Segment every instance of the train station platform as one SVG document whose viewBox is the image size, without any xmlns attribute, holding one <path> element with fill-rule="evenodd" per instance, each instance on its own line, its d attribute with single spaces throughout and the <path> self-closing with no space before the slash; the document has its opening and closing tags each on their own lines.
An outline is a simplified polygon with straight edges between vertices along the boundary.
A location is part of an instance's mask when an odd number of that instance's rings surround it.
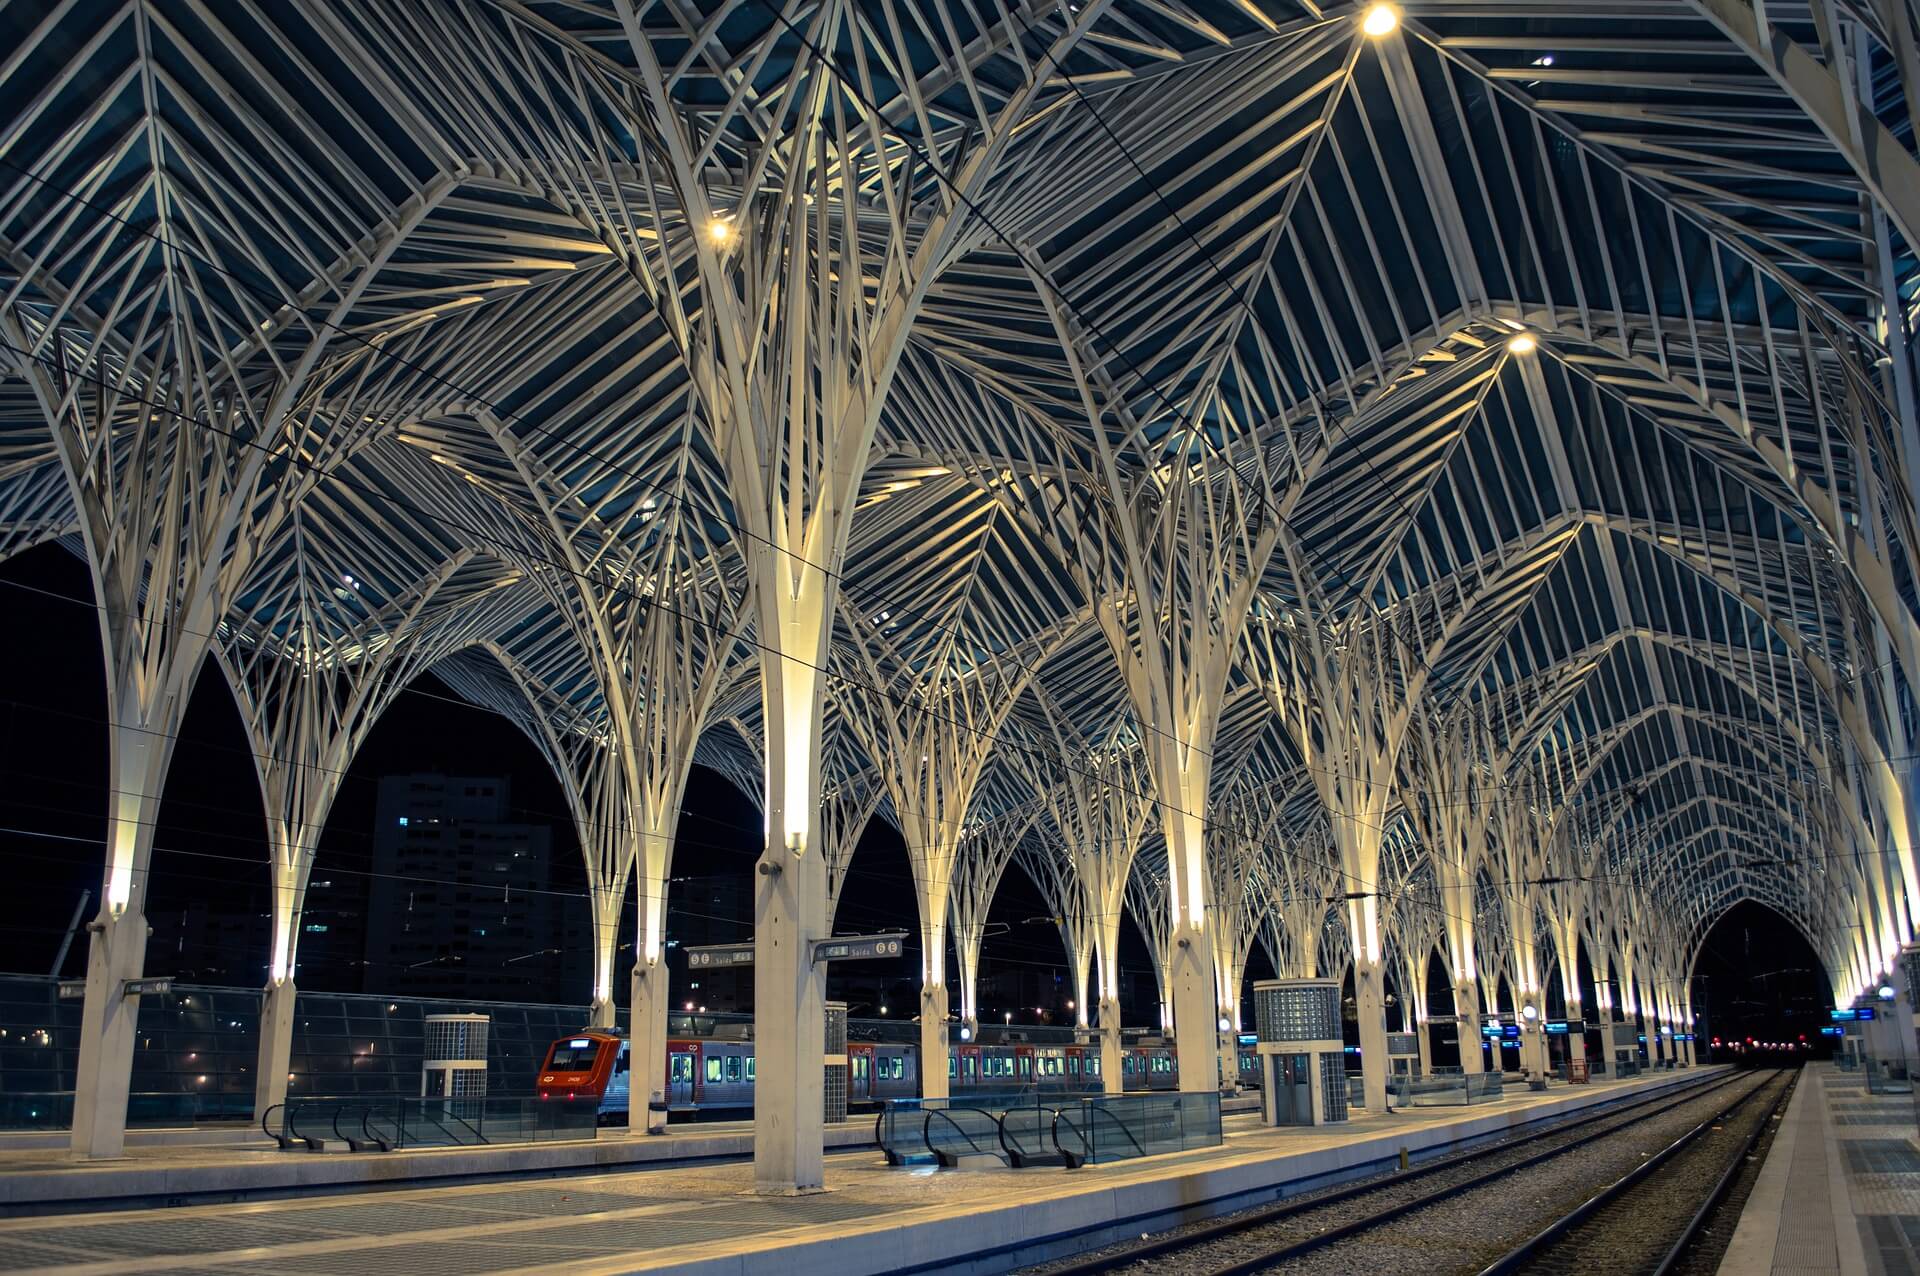
<svg viewBox="0 0 1920 1276">
<path fill-rule="evenodd" d="M 876 1151 L 855 1149 L 828 1157 L 825 1192 L 792 1198 L 754 1196 L 749 1164 L 708 1162 L 637 1173 L 595 1173 L 559 1179 L 518 1179 L 220 1205 L 0 1219 L 0 1270 L 92 1276 L 169 1271 L 351 1273 L 379 1270 L 478 1273 L 686 1271 L 731 1276 L 777 1268 L 789 1276 L 911 1271 L 996 1272 L 1386 1168 L 1404 1151 L 1416 1159 L 1491 1138 L 1543 1119 L 1704 1079 L 1719 1069 L 1694 1069 L 1616 1082 L 1513 1094 L 1487 1105 L 1365 1117 L 1334 1127 L 1268 1129 L 1247 1113 L 1227 1119 L 1225 1146 L 1080 1169 L 976 1170 L 888 1169 Z"/>
<path fill-rule="evenodd" d="M 1920 1155 L 1914 1094 L 1869 1094 L 1860 1072 L 1843 1072 L 1829 1062 L 1807 1065 L 1719 1269 L 1721 1276 L 1920 1276 Z"/>
<path fill-rule="evenodd" d="M 662 1137 L 604 1128 L 595 1138 L 399 1150 L 383 1153 L 282 1151 L 258 1129 L 186 1132 L 172 1139 L 130 1137 L 125 1156 L 111 1161 L 75 1161 L 60 1144 L 21 1140 L 13 1147 L 0 1135 L 0 1216 L 107 1208 L 133 1203 L 212 1203 L 435 1182 L 460 1182 L 503 1176 L 534 1178 L 555 1174 L 606 1172 L 751 1157 L 752 1121 L 675 1124 Z M 874 1120 L 868 1116 L 827 1126 L 826 1145 L 829 1151 L 874 1146 Z"/>
<path fill-rule="evenodd" d="M 126 1155 L 118 1160 L 78 1162 L 68 1156 L 65 1132 L 0 1133 L 0 1217 L 157 1204 L 206 1204 L 437 1182 L 468 1182 L 506 1176 L 520 1178 L 657 1168 L 681 1164 L 748 1159 L 752 1153 L 752 1121 L 673 1123 L 664 1136 L 639 1135 L 625 1129 L 602 1129 L 595 1138 L 416 1149 L 377 1153 L 283 1151 L 257 1127 L 129 1131 Z M 825 1139 L 828 1151 L 875 1147 L 874 1114 L 866 1113 L 827 1127 Z M 1258 1111 L 1257 1095 L 1224 1101 L 1225 1114 Z"/>
</svg>

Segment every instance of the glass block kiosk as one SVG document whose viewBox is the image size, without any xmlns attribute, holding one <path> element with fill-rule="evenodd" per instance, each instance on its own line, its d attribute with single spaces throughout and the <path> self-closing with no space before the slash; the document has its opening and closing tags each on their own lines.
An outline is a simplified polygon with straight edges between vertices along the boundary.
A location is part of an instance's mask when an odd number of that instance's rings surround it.
<svg viewBox="0 0 1920 1276">
<path fill-rule="evenodd" d="M 1340 986 L 1333 980 L 1312 979 L 1257 981 L 1253 987 L 1262 1082 L 1262 1116 L 1268 1125 L 1316 1125 L 1347 1120 L 1347 1089 L 1340 1015 Z"/>
</svg>

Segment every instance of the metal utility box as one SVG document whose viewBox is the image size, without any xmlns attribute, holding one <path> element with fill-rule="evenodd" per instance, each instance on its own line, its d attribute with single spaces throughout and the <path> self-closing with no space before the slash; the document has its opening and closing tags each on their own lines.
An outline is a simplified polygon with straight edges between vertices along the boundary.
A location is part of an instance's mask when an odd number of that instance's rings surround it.
<svg viewBox="0 0 1920 1276">
<path fill-rule="evenodd" d="M 849 1106 L 849 1062 L 847 1050 L 848 1020 L 848 1005 L 841 1001 L 827 1001 L 825 1005 L 825 1047 L 824 1120 L 829 1123 L 847 1121 Z"/>
<path fill-rule="evenodd" d="M 1262 1110 L 1265 1123 L 1271 1125 L 1318 1125 L 1347 1119 L 1347 1085 L 1340 1015 L 1340 986 L 1333 980 L 1294 980 L 1257 981 L 1254 986 L 1257 1045 L 1262 1071 Z"/>
<path fill-rule="evenodd" d="M 1416 1079 L 1421 1075 L 1419 1043 L 1418 1034 L 1413 1032 L 1388 1033 L 1386 1037 L 1389 1069 L 1392 1076 Z"/>
<path fill-rule="evenodd" d="M 470 1102 L 477 1107 L 486 1098 L 488 1077 L 488 1042 L 491 1016 L 480 1014 L 440 1014 L 426 1016 L 424 1020 L 425 1057 L 422 1068 L 422 1097 Z"/>
</svg>

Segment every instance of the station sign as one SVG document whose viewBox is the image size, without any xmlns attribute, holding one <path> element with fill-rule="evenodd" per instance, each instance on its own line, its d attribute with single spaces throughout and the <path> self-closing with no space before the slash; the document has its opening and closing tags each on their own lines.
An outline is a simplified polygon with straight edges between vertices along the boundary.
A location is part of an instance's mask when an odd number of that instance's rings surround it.
<svg viewBox="0 0 1920 1276">
<path fill-rule="evenodd" d="M 903 954 L 905 931 L 869 935 L 838 937 L 815 941 L 813 945 L 813 962 L 897 958 Z"/>
<path fill-rule="evenodd" d="M 690 969 L 711 969 L 751 965 L 754 961 L 756 947 L 751 942 L 743 944 L 733 944 L 690 946 L 685 949 Z"/>
<path fill-rule="evenodd" d="M 1838 1026 L 1821 1026 L 1820 1031 L 1821 1035 L 1832 1037 L 1843 1037 L 1845 1034 L 1845 1028 Z"/>
<path fill-rule="evenodd" d="M 1831 1020 L 1838 1022 L 1867 1021 L 1877 1019 L 1877 1008 L 1871 1006 L 1848 1009 L 1835 1009 L 1829 1012 Z"/>
<path fill-rule="evenodd" d="M 1482 1026 L 1482 1034 L 1489 1038 L 1495 1038 L 1510 1041 L 1519 1039 L 1522 1029 L 1516 1024 L 1489 1023 Z"/>
<path fill-rule="evenodd" d="M 172 992 L 172 977 L 148 977 L 122 981 L 122 996 L 163 995 Z M 63 980 L 58 985 L 58 998 L 62 1000 L 81 1000 L 85 997 L 87 980 Z"/>
<path fill-rule="evenodd" d="M 1549 1034 L 1568 1034 L 1570 1025 L 1565 1021 L 1550 1021 L 1543 1023 L 1544 1031 Z"/>
</svg>

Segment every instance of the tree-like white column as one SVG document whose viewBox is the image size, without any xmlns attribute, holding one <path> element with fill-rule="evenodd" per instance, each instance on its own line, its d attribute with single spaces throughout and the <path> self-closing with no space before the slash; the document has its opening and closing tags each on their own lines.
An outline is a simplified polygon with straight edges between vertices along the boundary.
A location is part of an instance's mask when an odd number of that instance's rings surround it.
<svg viewBox="0 0 1920 1276">
<path fill-rule="evenodd" d="M 947 1056 L 950 997 L 946 972 L 950 902 L 964 898 L 979 908 L 969 919 L 984 926 L 985 910 L 1014 843 L 981 836 L 986 823 L 970 822 L 969 813 L 995 751 L 1002 725 L 1056 640 L 1052 633 L 982 662 L 956 623 L 930 627 L 922 616 L 909 623 L 884 609 L 869 616 L 850 611 L 842 623 L 851 637 L 853 673 L 835 702 L 881 779 L 899 823 L 914 876 L 923 962 L 919 1016 L 922 1059 L 937 1060 Z M 923 1097 L 945 1097 L 947 1070 L 929 1067 L 922 1074 Z M 974 878 L 957 882 L 967 837 Z M 965 977 L 969 946 L 953 935 Z M 971 956 L 977 963 L 977 935 Z"/>
<path fill-rule="evenodd" d="M 8 295 L 0 319 L 0 360 L 27 384 L 48 424 L 95 589 L 105 661 L 109 726 L 109 804 L 101 908 L 89 925 L 88 987 L 81 1015 L 72 1151 L 87 1157 L 114 1157 L 122 1151 L 138 999 L 122 990 L 144 971 L 151 842 L 167 768 L 189 697 L 238 586 L 302 497 L 327 470 L 383 427 L 380 417 L 327 411 L 317 388 L 369 357 L 364 342 L 330 363 L 336 341 L 392 254 L 452 186 L 441 178 L 385 214 L 383 228 L 368 237 L 362 227 L 320 250 L 310 287 L 301 298 L 261 292 L 210 266 L 236 247 L 263 260 L 276 256 L 274 218 L 233 186 L 215 192 L 179 161 L 178 144 L 155 122 L 131 135 L 121 163 L 95 168 L 77 195 L 114 207 L 89 251 L 56 271 L 31 270 Z M 158 94 L 145 10 L 137 10 L 138 77 Z M 131 190 L 112 195 L 103 186 L 122 168 L 141 169 Z"/>
<path fill-rule="evenodd" d="M 951 935 L 959 972 L 960 1018 L 970 1040 L 978 1040 L 979 1025 L 978 986 L 981 950 L 986 933 L 989 911 L 1003 875 L 1039 814 L 1039 806 L 1027 800 L 1016 805 L 1005 801 L 1004 785 L 993 785 L 999 791 L 978 804 L 973 817 L 960 834 L 950 886 Z M 928 1068 L 923 1093 L 936 1073 L 945 1076 L 945 1067 Z M 947 1054 L 943 1044 L 939 1057 Z"/>
<path fill-rule="evenodd" d="M 841 572 L 874 434 L 912 327 L 938 274 L 967 250 L 977 229 L 976 206 L 1021 122 L 1053 82 L 1055 67 L 1106 7 L 1097 0 L 1066 16 L 1039 53 L 1011 64 L 1019 83 L 987 101 L 969 94 L 953 129 L 933 132 L 923 113 L 903 145 L 903 120 L 888 116 L 871 69 L 923 65 L 923 51 L 907 48 L 899 25 L 869 26 L 850 9 L 783 4 L 775 15 L 793 37 L 780 92 L 769 98 L 742 88 L 718 110 L 691 110 L 678 67 L 662 64 L 659 45 L 630 0 L 616 0 L 638 79 L 647 181 L 672 195 L 651 243 L 608 230 L 666 319 L 713 437 L 753 605 L 762 684 L 769 835 L 756 895 L 756 1184 L 774 1193 L 817 1189 L 822 1183 L 823 978 L 811 960 L 811 943 L 826 934 L 826 866 L 819 843 L 820 743 Z M 981 55 L 952 31 L 918 27 L 943 70 Z M 625 80 L 628 72 L 573 48 L 595 75 Z M 600 166 L 626 163 L 626 154 L 610 147 Z M 930 167 L 938 178 L 931 190 L 916 188 Z M 687 27 L 697 51 L 710 33 Z"/>
<path fill-rule="evenodd" d="M 572 685 L 571 666 L 582 663 L 601 707 L 593 733 L 556 740 L 587 862 L 594 926 L 593 1024 L 609 1028 L 615 1021 L 614 961 L 622 909 L 630 880 L 636 892 L 635 960 L 629 984 L 634 1095 L 665 1094 L 665 1020 L 670 998 L 663 946 L 676 824 L 690 766 L 714 705 L 748 655 L 749 609 L 743 605 L 737 549 L 717 534 L 712 518 L 689 500 L 664 497 L 673 477 L 695 465 L 696 433 L 676 396 L 619 414 L 621 430 L 646 444 L 647 465 L 619 470 L 609 481 L 584 490 L 571 473 L 578 456 L 555 440 L 604 430 L 604 409 L 590 399 L 579 409 L 592 415 L 527 439 L 488 410 L 477 417 L 517 472 L 541 519 L 550 559 L 562 569 L 539 575 L 567 642 L 525 642 L 514 663 L 552 691 Z"/>
<path fill-rule="evenodd" d="M 1120 704 L 1108 704 L 1104 712 L 1073 716 L 1037 688 L 1028 695 L 1039 711 L 1029 739 L 1008 751 L 1048 814 L 1030 844 L 1048 849 L 1054 870 L 1042 869 L 1042 876 L 1056 876 L 1072 903 L 1056 912 L 1070 933 L 1076 916 L 1083 920 L 1094 963 L 1096 1025 L 1100 1034 L 1102 1086 L 1107 1093 L 1120 1093 L 1123 1087 L 1119 955 L 1121 920 L 1130 903 L 1129 890 L 1136 858 L 1153 820 L 1152 787 L 1140 749 Z M 1089 995 L 1083 985 L 1076 999 L 1076 1019 L 1084 1018 Z"/>
<path fill-rule="evenodd" d="M 1154 838 L 1135 858 L 1126 885 L 1127 910 L 1142 934 L 1155 977 L 1157 993 L 1157 1021 L 1161 1032 L 1177 1034 L 1179 1007 L 1173 996 L 1170 984 L 1173 962 L 1171 950 L 1175 941 L 1175 930 L 1164 906 L 1167 893 L 1171 888 L 1164 844 Z M 1216 1053 L 1212 1046 L 1213 1032 L 1210 1024 L 1200 1058 L 1211 1061 Z"/>
<path fill-rule="evenodd" d="M 301 911 L 319 840 L 353 757 L 385 710 L 418 674 L 452 651 L 511 626 L 535 605 L 531 589 L 515 586 L 520 569 L 449 545 L 440 564 L 416 580 L 419 563 L 410 549 L 376 545 L 350 563 L 336 561 L 320 547 L 323 500 L 311 497 L 291 521 L 307 552 L 276 555 L 245 585 L 246 606 L 230 612 L 217 653 L 246 727 L 267 817 L 272 890 L 270 948 L 255 1074 L 255 1114 L 260 1117 L 287 1097 Z"/>
</svg>

